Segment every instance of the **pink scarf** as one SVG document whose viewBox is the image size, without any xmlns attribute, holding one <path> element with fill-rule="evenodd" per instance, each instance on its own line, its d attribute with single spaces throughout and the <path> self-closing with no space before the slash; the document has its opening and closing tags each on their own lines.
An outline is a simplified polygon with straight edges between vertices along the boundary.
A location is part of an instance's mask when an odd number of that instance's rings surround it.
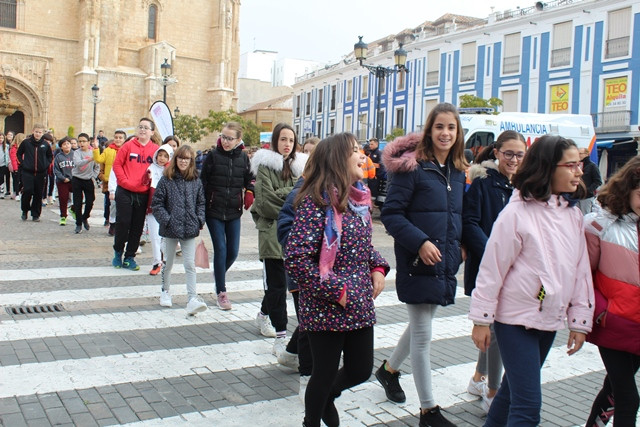
<svg viewBox="0 0 640 427">
<path fill-rule="evenodd" d="M 321 282 L 326 281 L 329 277 L 334 275 L 333 268 L 336 257 L 340 244 L 340 239 L 342 231 L 342 215 L 330 202 L 328 197 L 325 193 L 325 199 L 329 204 L 326 209 L 325 225 L 319 260 L 319 269 Z M 369 227 L 371 227 L 371 197 L 369 189 L 362 182 L 358 182 L 349 188 L 348 207 Z"/>
</svg>

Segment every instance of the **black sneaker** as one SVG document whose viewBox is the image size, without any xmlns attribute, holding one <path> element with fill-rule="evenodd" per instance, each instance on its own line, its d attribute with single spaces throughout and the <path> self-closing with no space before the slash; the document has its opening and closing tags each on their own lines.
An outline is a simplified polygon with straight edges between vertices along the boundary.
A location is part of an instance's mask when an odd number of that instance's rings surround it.
<svg viewBox="0 0 640 427">
<path fill-rule="evenodd" d="M 384 389 L 387 397 L 390 400 L 397 403 L 403 403 L 407 400 L 405 394 L 399 383 L 399 378 L 400 374 L 398 371 L 394 374 L 386 370 L 385 366 L 388 361 L 384 360 L 381 367 L 374 374 Z"/>
<path fill-rule="evenodd" d="M 27 213 L 23 212 L 21 216 L 22 221 L 26 221 L 27 219 Z"/>
<path fill-rule="evenodd" d="M 82 232 L 82 226 L 78 225 L 76 225 L 75 232 L 75 234 L 81 234 Z"/>
<path fill-rule="evenodd" d="M 424 413 L 420 412 L 420 418 L 419 427 L 456 427 L 456 425 L 448 420 L 442 415 L 440 406 L 437 406 Z"/>
<path fill-rule="evenodd" d="M 85 229 L 88 230 L 90 229 L 90 226 L 87 219 L 85 219 L 84 221 L 83 219 L 83 224 Z"/>
<path fill-rule="evenodd" d="M 32 218 L 32 221 L 35 222 L 40 222 L 40 217 L 38 216 L 36 216 Z"/>
</svg>

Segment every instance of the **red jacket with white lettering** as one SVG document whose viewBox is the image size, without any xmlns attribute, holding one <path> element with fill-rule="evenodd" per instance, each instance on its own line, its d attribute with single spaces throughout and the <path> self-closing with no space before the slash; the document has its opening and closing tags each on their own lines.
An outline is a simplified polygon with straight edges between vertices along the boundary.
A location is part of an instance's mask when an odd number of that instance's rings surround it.
<svg viewBox="0 0 640 427">
<path fill-rule="evenodd" d="M 146 193 L 149 189 L 149 185 L 144 182 L 147 172 L 148 167 L 153 163 L 153 157 L 159 146 L 150 141 L 144 147 L 135 137 L 122 146 L 119 150 L 112 167 L 116 177 L 117 185 L 129 191 L 137 193 Z"/>
</svg>

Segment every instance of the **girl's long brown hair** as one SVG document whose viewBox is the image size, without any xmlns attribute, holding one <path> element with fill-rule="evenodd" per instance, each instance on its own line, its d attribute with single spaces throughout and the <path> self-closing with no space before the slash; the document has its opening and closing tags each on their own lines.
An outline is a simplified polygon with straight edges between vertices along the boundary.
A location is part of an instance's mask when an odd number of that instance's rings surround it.
<svg viewBox="0 0 640 427">
<path fill-rule="evenodd" d="M 187 181 L 198 179 L 197 170 L 195 166 L 195 154 L 192 148 L 187 145 L 181 145 L 174 153 L 168 167 L 165 168 L 164 172 L 164 176 L 171 180 L 178 174 L 181 174 L 183 178 Z M 177 162 L 180 157 L 186 158 L 188 157 L 191 159 L 188 167 L 184 173 L 180 171 L 177 166 Z"/>
<path fill-rule="evenodd" d="M 280 134 L 283 129 L 287 129 L 293 132 L 294 136 L 294 146 L 292 147 L 292 151 L 289 155 L 284 161 L 282 170 L 281 177 L 285 181 L 292 178 L 293 174 L 290 165 L 295 159 L 298 146 L 298 138 L 296 133 L 294 129 L 289 125 L 285 123 L 278 123 L 275 127 L 272 133 L 271 146 L 270 148 L 277 153 L 280 154 L 278 150 L 278 142 Z"/>
<path fill-rule="evenodd" d="M 306 196 L 310 196 L 317 206 L 327 206 L 325 195 L 329 196 L 331 204 L 341 212 L 345 212 L 348 204 L 349 189 L 353 184 L 353 178 L 349 172 L 349 159 L 353 153 L 357 141 L 354 135 L 350 133 L 339 133 L 321 140 L 316 146 L 306 163 L 303 175 L 305 180 L 294 202 L 294 206 L 298 207 L 301 202 Z"/>
<path fill-rule="evenodd" d="M 463 172 L 469 166 L 464 155 L 464 135 L 463 130 L 458 112 L 455 106 L 449 103 L 440 103 L 433 108 L 428 115 L 422 140 L 417 144 L 415 152 L 417 160 L 432 161 L 436 161 L 435 154 L 433 148 L 433 141 L 431 137 L 431 131 L 438 114 L 445 113 L 450 113 L 454 115 L 457 126 L 457 130 L 455 142 L 450 150 L 449 155 L 456 169 Z"/>
<path fill-rule="evenodd" d="M 630 193 L 640 187 L 640 156 L 636 156 L 631 159 L 617 172 L 608 180 L 604 187 L 599 190 L 597 199 L 600 204 L 614 215 L 621 216 L 631 212 L 630 199 Z"/>
</svg>

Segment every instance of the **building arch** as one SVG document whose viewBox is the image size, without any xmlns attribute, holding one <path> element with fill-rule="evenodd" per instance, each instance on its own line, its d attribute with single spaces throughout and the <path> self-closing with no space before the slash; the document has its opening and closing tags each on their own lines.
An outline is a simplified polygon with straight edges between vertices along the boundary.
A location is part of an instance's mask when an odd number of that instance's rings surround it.
<svg viewBox="0 0 640 427">
<path fill-rule="evenodd" d="M 41 123 L 48 127 L 48 118 L 45 112 L 43 100 L 40 97 L 37 90 L 27 81 L 9 75 L 4 76 L 7 82 L 7 88 L 11 89 L 10 96 L 11 102 L 19 105 L 18 110 L 24 114 L 24 128 L 27 132 L 30 131 L 34 123 Z"/>
</svg>

